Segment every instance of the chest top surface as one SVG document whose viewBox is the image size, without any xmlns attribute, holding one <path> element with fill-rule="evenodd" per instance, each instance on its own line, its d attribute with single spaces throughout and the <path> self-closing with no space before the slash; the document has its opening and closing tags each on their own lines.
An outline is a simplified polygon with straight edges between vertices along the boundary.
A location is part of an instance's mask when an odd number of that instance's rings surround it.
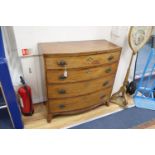
<svg viewBox="0 0 155 155">
<path fill-rule="evenodd" d="M 88 41 L 80 41 L 62 42 L 51 42 L 39 43 L 38 46 L 39 53 L 44 55 L 48 55 L 55 54 L 53 55 L 66 54 L 78 54 L 76 53 L 83 55 L 81 54 L 90 53 L 101 53 L 106 52 L 104 53 L 111 51 L 120 51 L 121 49 L 122 48 L 112 43 L 105 40 L 90 40 Z"/>
</svg>

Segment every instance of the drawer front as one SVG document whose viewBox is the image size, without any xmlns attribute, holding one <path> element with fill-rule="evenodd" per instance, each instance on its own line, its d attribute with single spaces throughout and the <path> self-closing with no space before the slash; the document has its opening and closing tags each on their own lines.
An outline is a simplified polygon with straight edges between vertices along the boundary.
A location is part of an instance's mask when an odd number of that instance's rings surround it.
<svg viewBox="0 0 155 155">
<path fill-rule="evenodd" d="M 67 77 L 64 76 L 64 70 L 47 70 L 47 83 L 59 83 L 76 82 L 85 81 L 89 80 L 94 79 L 108 75 L 116 73 L 117 67 L 117 63 L 114 63 L 109 65 L 96 67 L 90 68 L 77 70 L 73 69 L 67 70 Z"/>
<path fill-rule="evenodd" d="M 114 62 L 118 61 L 120 54 L 120 52 L 114 52 L 112 53 L 108 53 L 92 55 L 84 56 L 80 56 L 74 57 L 76 56 L 66 57 L 60 57 L 62 56 L 56 57 L 53 56 L 49 57 L 45 57 L 45 61 L 46 69 L 61 69 L 65 67 L 68 68 L 83 68 L 97 66 L 104 64 L 110 64 Z"/>
<path fill-rule="evenodd" d="M 106 91 L 104 90 L 99 91 L 95 93 L 79 97 L 70 98 L 64 99 L 56 99 L 50 100 L 48 101 L 49 107 L 51 112 L 63 112 L 75 110 L 79 110 L 81 109 L 90 107 L 97 104 L 101 104 L 108 100 L 111 94 L 111 89 L 106 89 Z"/>
<path fill-rule="evenodd" d="M 73 97 L 83 95 L 97 91 L 103 89 L 101 88 L 105 88 L 112 87 L 114 79 L 114 75 L 112 75 L 110 76 L 94 80 L 89 80 L 89 81 L 73 83 L 61 84 L 52 84 L 48 85 L 48 98 L 58 98 Z"/>
</svg>

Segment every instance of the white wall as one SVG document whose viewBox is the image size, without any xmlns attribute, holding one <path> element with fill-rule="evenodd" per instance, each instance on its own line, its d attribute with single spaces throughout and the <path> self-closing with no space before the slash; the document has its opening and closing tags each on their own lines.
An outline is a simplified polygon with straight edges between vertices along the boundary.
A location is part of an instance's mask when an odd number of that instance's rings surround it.
<svg viewBox="0 0 155 155">
<path fill-rule="evenodd" d="M 77 27 L 48 27 L 44 26 L 40 27 L 39 26 L 31 27 L 33 26 L 27 27 L 21 26 L 23 27 L 14 27 L 14 31 L 16 39 L 19 55 L 21 55 L 21 49 L 24 48 L 31 48 L 34 54 L 38 54 L 37 46 L 38 42 L 48 42 L 65 41 L 69 41 L 86 40 L 105 39 L 110 40 L 111 26 L 99 26 L 93 27 L 95 26 Z"/>
<path fill-rule="evenodd" d="M 33 54 L 36 55 L 38 54 L 37 46 L 38 42 L 46 42 L 67 41 L 88 40 L 104 39 L 109 40 L 111 39 L 111 28 L 113 27 L 107 27 L 101 26 L 103 27 L 94 27 L 89 26 L 85 27 L 40 27 L 37 26 L 33 27 L 13 27 L 17 45 L 18 50 L 18 54 L 21 55 L 21 49 L 24 48 L 28 48 L 32 49 Z M 33 101 L 34 103 L 41 102 L 47 99 L 45 98 L 44 77 L 40 76 L 43 75 L 42 70 L 39 65 L 40 61 L 39 57 L 34 56 L 36 57 L 31 57 L 21 58 L 22 65 L 23 71 L 24 76 L 28 84 L 32 87 Z"/>
<path fill-rule="evenodd" d="M 119 63 L 117 72 L 114 85 L 112 94 L 113 93 L 119 90 L 119 89 L 122 85 L 124 81 L 124 79 L 126 75 L 127 70 L 130 62 L 130 57 L 131 59 L 132 52 L 128 44 L 128 35 L 129 27 L 125 26 L 115 26 L 117 27 L 112 27 L 111 34 L 111 41 L 116 44 L 122 47 L 122 53 L 121 51 L 120 61 Z M 130 74 L 130 78 L 132 81 L 133 77 L 133 74 Z M 133 70 L 130 72 L 133 73 Z"/>
<path fill-rule="evenodd" d="M 105 26 L 97 27 L 93 27 L 89 26 L 85 27 L 40 27 L 36 26 L 38 27 L 13 27 L 17 45 L 19 55 L 21 55 L 21 49 L 24 48 L 28 48 L 32 49 L 33 54 L 36 55 L 38 54 L 37 46 L 38 42 L 46 42 L 67 41 L 86 40 L 105 39 L 114 42 L 114 43 L 123 47 L 116 77 L 113 90 L 113 93 L 119 90 L 119 89 L 122 85 L 129 63 L 129 62 L 131 55 L 131 50 L 128 45 L 128 33 L 129 27 L 119 26 L 115 26 L 103 27 Z M 21 58 L 23 71 L 24 76 L 27 82 L 32 88 L 33 98 L 33 102 L 41 102 L 47 99 L 45 98 L 44 77 L 40 76 L 43 75 L 42 70 L 39 65 L 40 61 L 39 57 L 36 56 L 34 57 Z M 132 79 L 132 73 L 129 78 Z M 133 70 L 130 72 L 133 73 Z"/>
</svg>

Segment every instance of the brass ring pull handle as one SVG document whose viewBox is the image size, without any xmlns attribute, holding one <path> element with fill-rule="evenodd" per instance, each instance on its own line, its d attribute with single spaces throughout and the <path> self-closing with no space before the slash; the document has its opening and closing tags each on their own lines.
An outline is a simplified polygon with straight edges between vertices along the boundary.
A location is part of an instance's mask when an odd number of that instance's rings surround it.
<svg viewBox="0 0 155 155">
<path fill-rule="evenodd" d="M 64 104 L 60 104 L 59 107 L 60 109 L 64 109 L 65 107 L 65 105 Z"/>
<path fill-rule="evenodd" d="M 61 89 L 57 91 L 59 92 L 57 93 L 62 94 L 66 94 L 66 90 L 62 89 Z"/>
<path fill-rule="evenodd" d="M 106 96 L 104 93 L 101 97 L 100 95 L 100 99 L 104 99 Z"/>
<path fill-rule="evenodd" d="M 59 80 L 65 80 L 67 77 L 62 74 L 62 75 L 59 76 Z"/>
<path fill-rule="evenodd" d="M 107 73 L 109 73 L 113 70 L 111 68 L 107 68 L 105 71 Z"/>
<path fill-rule="evenodd" d="M 58 65 L 62 67 L 63 67 L 68 64 L 63 60 L 61 60 L 57 62 Z"/>
<path fill-rule="evenodd" d="M 108 57 L 108 61 L 110 61 L 114 59 L 114 55 L 113 57 L 112 55 Z"/>
<path fill-rule="evenodd" d="M 106 80 L 103 84 L 104 87 L 108 85 L 110 83 L 107 81 Z"/>
</svg>

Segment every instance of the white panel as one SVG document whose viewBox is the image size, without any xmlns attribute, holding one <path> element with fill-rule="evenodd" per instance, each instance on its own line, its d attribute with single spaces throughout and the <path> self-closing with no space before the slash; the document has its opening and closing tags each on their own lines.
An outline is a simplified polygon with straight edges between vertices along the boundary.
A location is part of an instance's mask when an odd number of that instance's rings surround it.
<svg viewBox="0 0 155 155">
<path fill-rule="evenodd" d="M 36 59 L 35 59 L 31 57 L 26 57 L 28 58 L 25 58 L 21 60 L 22 62 L 22 66 L 23 70 L 24 78 L 27 84 L 31 87 L 32 91 L 32 95 L 33 103 L 41 102 L 40 101 L 40 95 L 41 95 L 40 91 L 40 87 L 38 86 L 41 86 L 37 83 L 39 82 L 38 78 L 38 74 L 36 68 L 36 63 L 37 63 Z"/>
<path fill-rule="evenodd" d="M 12 79 L 13 84 L 15 87 L 19 85 L 20 83 L 20 78 L 19 78 L 22 74 L 21 63 L 20 59 L 19 59 L 17 50 L 15 37 L 14 34 L 13 27 L 9 26 L 4 26 L 3 28 L 2 26 L 3 42 L 4 42 L 5 54 L 8 62 L 10 74 Z"/>
</svg>

